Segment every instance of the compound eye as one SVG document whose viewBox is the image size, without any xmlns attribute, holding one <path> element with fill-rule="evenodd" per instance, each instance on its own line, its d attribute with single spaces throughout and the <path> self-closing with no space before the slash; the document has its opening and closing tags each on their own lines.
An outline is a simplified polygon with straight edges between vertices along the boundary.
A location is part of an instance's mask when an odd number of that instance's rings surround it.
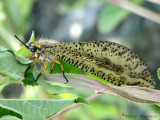
<svg viewBox="0 0 160 120">
<path fill-rule="evenodd" d="M 36 46 L 31 46 L 30 49 L 31 52 L 36 52 L 37 48 Z"/>
</svg>

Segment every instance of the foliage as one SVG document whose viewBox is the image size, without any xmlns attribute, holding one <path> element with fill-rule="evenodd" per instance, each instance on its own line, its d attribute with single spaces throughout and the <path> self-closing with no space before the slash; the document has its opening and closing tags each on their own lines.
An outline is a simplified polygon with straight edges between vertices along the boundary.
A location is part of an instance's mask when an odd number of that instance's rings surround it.
<svg viewBox="0 0 160 120">
<path fill-rule="evenodd" d="M 101 33 L 106 34 L 104 33 L 109 33 L 111 32 L 122 22 L 131 14 L 130 12 L 112 3 L 107 3 L 106 6 L 101 13 L 100 17 L 98 21 L 98 28 Z M 137 4 L 139 4 L 143 2 L 143 0 L 139 1 L 135 0 L 131 1 Z"/>
<path fill-rule="evenodd" d="M 60 94 L 59 96 L 63 96 L 62 92 L 63 93 L 69 93 L 70 99 L 64 100 L 0 100 L 0 115 L 1 119 L 38 119 L 42 119 L 50 117 L 69 105 L 74 104 L 80 103 L 89 104 L 86 100 L 81 97 L 76 96 L 79 94 L 75 88 L 69 86 L 56 83 L 52 82 L 46 82 L 42 76 L 38 81 L 38 84 L 33 82 L 38 72 L 35 67 L 28 71 L 24 79 L 24 78 L 23 73 L 27 67 L 32 61 L 24 58 L 30 53 L 24 46 L 16 53 L 9 49 L 8 48 L 12 48 L 15 49 L 17 44 L 15 40 L 13 40 L 13 33 L 16 33 L 18 36 L 26 34 L 31 25 L 30 24 L 33 18 L 31 14 L 32 9 L 34 1 L 32 0 L 25 1 L 21 0 L 14 0 L 14 2 L 9 0 L 2 0 L 0 3 L 0 42 L 1 46 L 5 46 L 6 48 L 0 46 L 0 91 L 6 85 L 10 83 L 22 83 L 22 78 L 24 86 L 28 87 L 28 85 L 32 86 L 36 86 L 39 84 L 44 90 L 52 94 L 50 98 L 55 98 Z M 89 119 L 105 119 L 112 118 L 110 119 L 124 118 L 121 111 L 125 112 L 126 115 L 133 115 L 140 111 L 139 115 L 140 114 L 144 114 L 151 115 L 150 113 L 156 113 L 154 109 L 155 107 L 159 112 L 159 108 L 155 106 L 146 106 L 142 104 L 129 103 L 123 99 L 116 96 L 108 95 L 103 95 L 102 99 L 92 102 L 90 107 L 86 106 L 82 107 L 82 112 L 79 108 L 66 114 L 67 118 L 73 119 L 77 119 L 78 115 L 80 120 Z M 102 11 L 98 20 L 98 32 L 105 34 L 111 32 L 121 23 L 127 18 L 130 13 L 129 12 L 114 5 L 109 3 L 107 3 L 106 7 Z M 73 1 L 75 2 L 75 4 L 72 0 L 68 2 L 62 2 L 59 8 L 63 13 L 80 6 L 80 7 L 84 7 L 87 2 L 84 0 Z M 68 73 L 73 73 L 84 74 L 83 72 L 70 65 L 65 63 L 66 62 L 61 61 L 65 68 L 71 68 L 64 71 Z M 62 73 L 58 65 L 55 65 L 54 73 Z M 82 97 L 90 91 L 87 89 L 81 89 L 83 92 Z M 157 74 L 160 79 L 160 71 L 158 70 Z M 34 39 L 33 33 L 30 42 Z M 88 75 L 94 78 L 96 76 Z M 39 90 L 37 94 L 42 93 Z M 142 2 L 141 0 L 138 4 L 139 4 Z M 104 2 L 103 0 L 99 2 Z M 49 72 L 49 69 L 46 71 Z M 63 98 L 66 99 L 66 96 Z"/>
<path fill-rule="evenodd" d="M 157 71 L 157 75 L 159 80 L 160 80 L 160 67 Z"/>
<path fill-rule="evenodd" d="M 55 114 L 62 109 L 69 105 L 73 104 L 75 100 L 76 99 L 70 99 L 66 100 L 22 100 L 0 100 L 0 106 L 5 106 L 5 112 L 8 109 L 10 109 L 11 110 L 7 112 L 14 113 L 9 115 L 13 116 L 13 115 L 19 118 L 22 118 L 18 115 L 20 115 L 22 116 L 24 120 L 44 120 L 46 118 L 50 117 Z M 4 109 L 4 108 L 1 107 L 0 110 L 1 111 L 3 111 L 3 112 L 0 113 L 1 115 L 1 117 L 7 114 L 8 113 L 4 112 Z M 14 110 L 15 112 L 20 114 L 15 114 Z"/>
</svg>

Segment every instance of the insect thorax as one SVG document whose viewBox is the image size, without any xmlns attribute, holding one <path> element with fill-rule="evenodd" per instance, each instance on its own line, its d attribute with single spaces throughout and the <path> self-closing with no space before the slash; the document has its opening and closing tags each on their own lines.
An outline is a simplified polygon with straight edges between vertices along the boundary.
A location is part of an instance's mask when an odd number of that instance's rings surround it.
<svg viewBox="0 0 160 120">
<path fill-rule="evenodd" d="M 38 49 L 37 50 L 34 54 L 35 57 L 38 58 L 40 58 L 38 59 L 42 61 L 46 60 L 51 62 L 54 58 L 55 60 L 53 49 L 53 42 L 40 40 L 41 41 L 39 41 L 35 43 L 34 42 L 35 46 L 37 46 Z"/>
</svg>

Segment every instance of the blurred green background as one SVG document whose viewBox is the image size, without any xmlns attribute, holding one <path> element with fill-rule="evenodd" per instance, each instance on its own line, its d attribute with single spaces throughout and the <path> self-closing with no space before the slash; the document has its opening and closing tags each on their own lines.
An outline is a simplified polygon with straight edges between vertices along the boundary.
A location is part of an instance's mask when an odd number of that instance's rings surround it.
<svg viewBox="0 0 160 120">
<path fill-rule="evenodd" d="M 31 31 L 35 31 L 36 39 L 41 38 L 54 39 L 58 41 L 88 41 L 105 40 L 114 41 L 118 43 L 122 44 L 128 47 L 137 53 L 149 66 L 154 77 L 157 82 L 156 88 L 159 89 L 159 82 L 157 78 L 156 72 L 160 64 L 160 57 L 159 53 L 160 49 L 160 33 L 160 25 L 136 15 L 129 12 L 110 3 L 103 0 L 33 0 L 0 0 L 0 45 L 15 50 L 15 51 L 19 49 L 21 45 L 14 37 L 14 33 L 26 42 L 30 39 Z M 129 120 L 135 119 L 138 120 L 156 120 L 160 119 L 160 108 L 154 105 L 141 104 L 130 102 L 118 96 L 107 94 L 105 94 L 100 96 L 96 99 L 92 101 L 90 106 L 85 106 L 68 111 L 64 115 L 56 119 L 63 120 L 61 119 L 68 120 Z M 30 86 L 24 87 L 20 84 L 10 84 L 1 90 L 0 98 L 4 98 L 37 99 L 66 99 L 71 97 L 63 94 L 56 96 L 51 95 L 44 90 L 40 87 L 32 87 Z M 152 3 L 134 0 L 134 2 L 154 11 L 160 13 L 160 6 Z M 87 89 L 76 88 L 80 96 L 85 97 L 92 95 L 95 92 Z"/>
</svg>

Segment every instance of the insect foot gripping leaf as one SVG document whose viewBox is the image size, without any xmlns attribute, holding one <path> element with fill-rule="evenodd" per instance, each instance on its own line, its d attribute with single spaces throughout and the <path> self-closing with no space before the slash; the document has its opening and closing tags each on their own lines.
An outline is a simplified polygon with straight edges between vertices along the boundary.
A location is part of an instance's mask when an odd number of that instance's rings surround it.
<svg viewBox="0 0 160 120">
<path fill-rule="evenodd" d="M 29 66 L 25 72 L 26 73 L 29 68 L 35 64 L 40 60 L 44 63 L 45 69 L 41 72 L 40 72 L 35 80 L 36 82 L 40 76 L 46 71 L 48 66 L 46 62 L 47 60 L 53 63 L 52 67 L 51 68 L 51 74 L 54 67 L 54 63 L 57 63 L 61 65 L 61 69 L 63 74 L 64 80 L 66 80 L 66 84 L 69 81 L 65 75 L 63 66 L 61 62 L 57 60 L 54 58 L 58 58 L 83 70 L 103 79 L 108 81 L 113 84 L 119 86 L 137 86 L 154 88 L 155 84 L 155 82 L 152 76 L 151 75 L 149 68 L 135 53 L 126 47 L 113 42 L 106 41 L 102 42 L 103 41 L 89 42 L 59 42 L 44 40 L 42 39 L 36 42 L 32 43 L 28 45 L 23 44 L 30 50 L 31 54 L 28 58 L 34 59 L 34 63 Z M 20 41 L 18 37 L 17 39 Z"/>
</svg>

